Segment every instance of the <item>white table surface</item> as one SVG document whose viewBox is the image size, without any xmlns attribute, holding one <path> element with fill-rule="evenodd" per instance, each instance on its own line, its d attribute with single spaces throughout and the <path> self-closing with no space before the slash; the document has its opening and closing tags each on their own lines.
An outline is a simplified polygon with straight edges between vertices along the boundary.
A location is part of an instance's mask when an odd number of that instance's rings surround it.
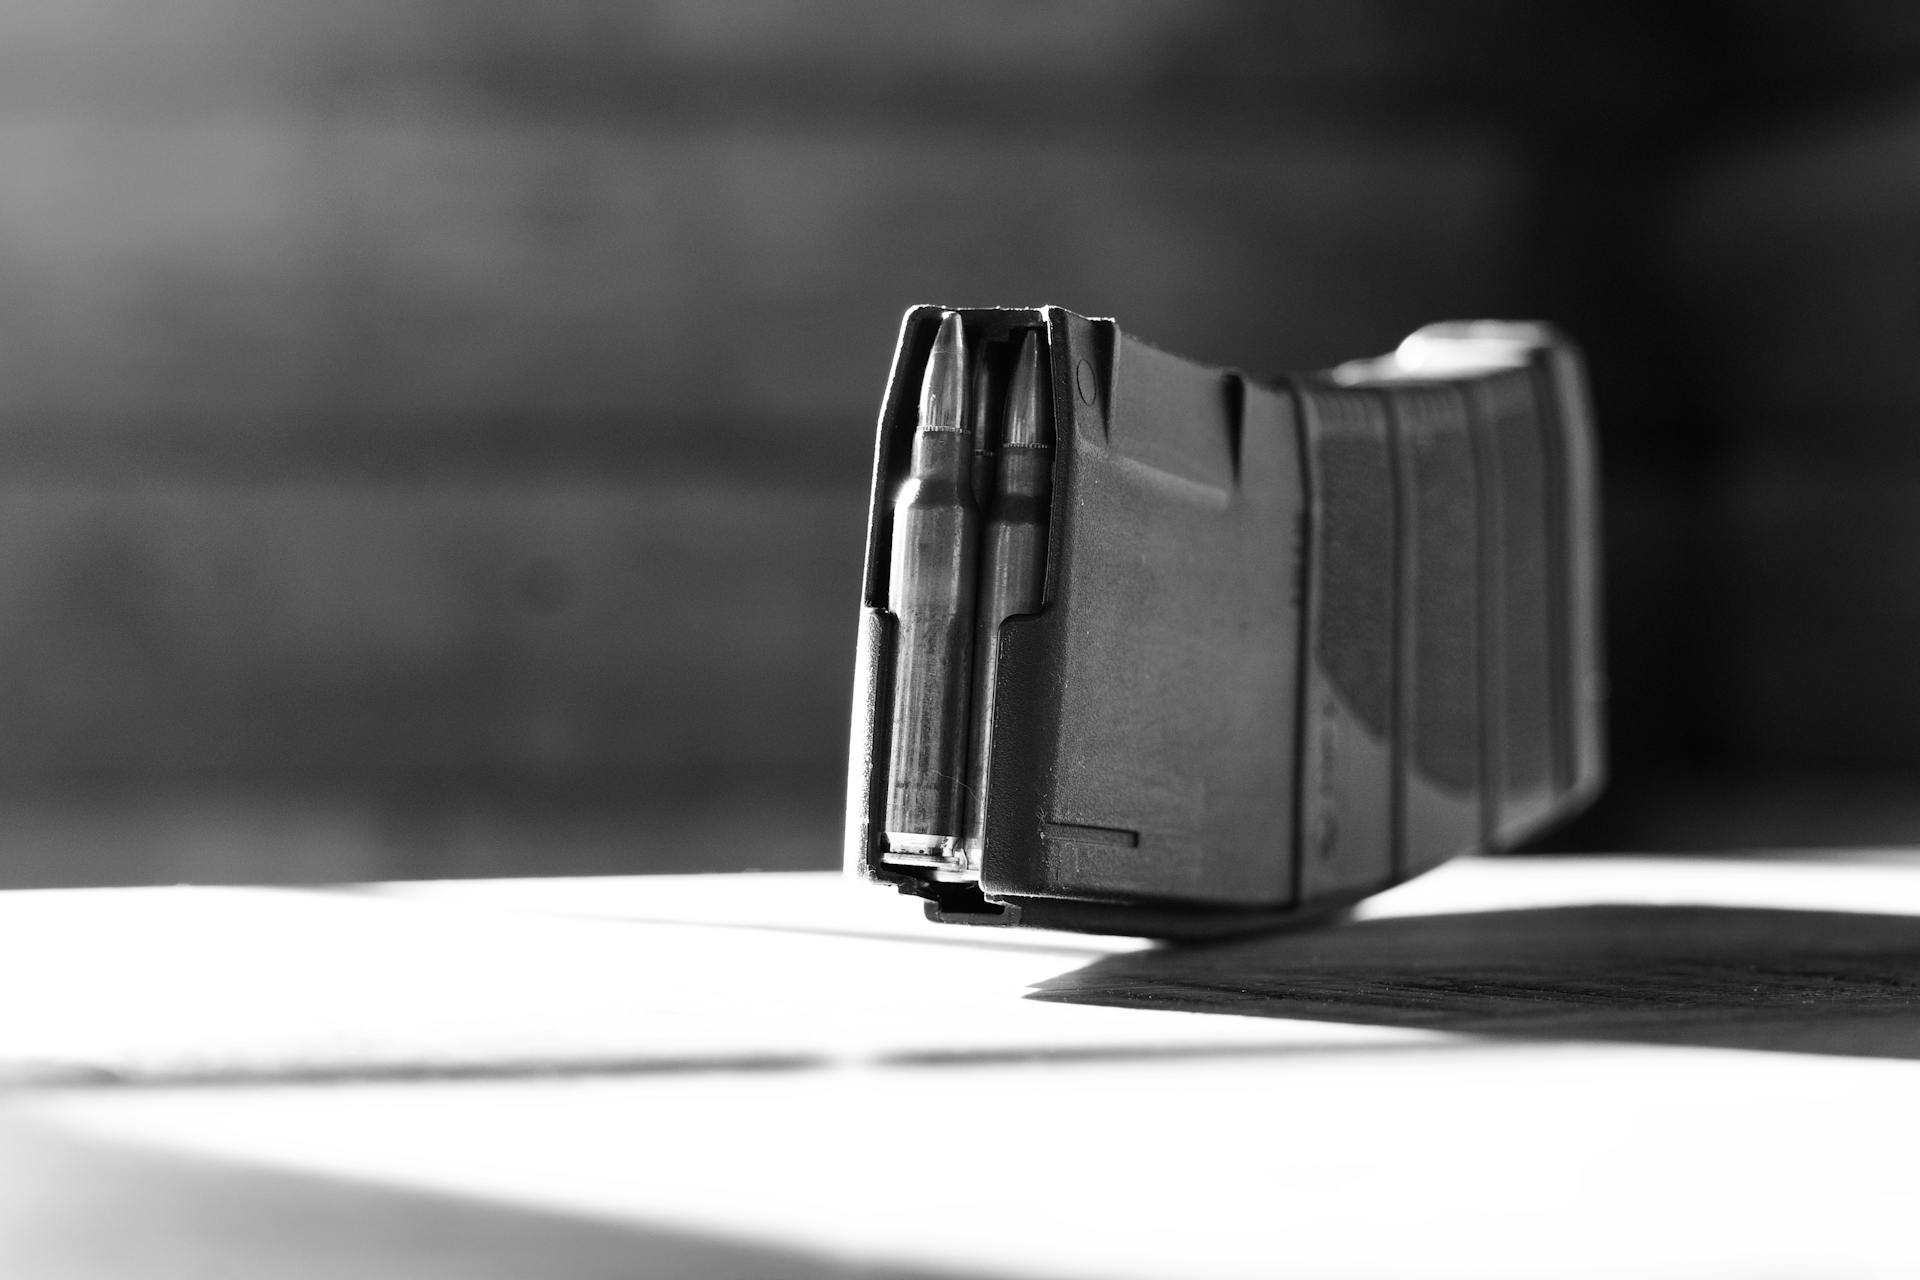
<svg viewBox="0 0 1920 1280">
<path fill-rule="evenodd" d="M 0 895 L 0 1083 L 0 1277 L 1023 1276 L 1894 1276 L 1920 1272 L 1920 853 L 1893 851 L 1757 858 L 1543 858 L 1462 861 L 1368 904 L 1356 923 L 1299 935 L 1168 953 L 1134 941 L 927 925 L 909 901 L 821 874 L 408 884 L 308 890 L 204 888 L 38 891 Z"/>
</svg>

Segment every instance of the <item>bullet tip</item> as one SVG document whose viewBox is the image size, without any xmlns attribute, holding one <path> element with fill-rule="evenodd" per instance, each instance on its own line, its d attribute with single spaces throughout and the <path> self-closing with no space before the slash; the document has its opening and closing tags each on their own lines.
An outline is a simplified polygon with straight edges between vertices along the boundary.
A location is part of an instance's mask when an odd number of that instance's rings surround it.
<svg viewBox="0 0 1920 1280">
<path fill-rule="evenodd" d="M 1007 399 L 1005 442 L 1009 445 L 1051 447 L 1052 439 L 1047 382 L 1042 369 L 1041 345 L 1035 332 L 1029 329 L 1023 340 Z"/>
<path fill-rule="evenodd" d="M 963 330 L 958 312 L 944 312 L 924 373 L 919 406 L 919 422 L 921 426 L 965 430 L 966 360 Z"/>
</svg>

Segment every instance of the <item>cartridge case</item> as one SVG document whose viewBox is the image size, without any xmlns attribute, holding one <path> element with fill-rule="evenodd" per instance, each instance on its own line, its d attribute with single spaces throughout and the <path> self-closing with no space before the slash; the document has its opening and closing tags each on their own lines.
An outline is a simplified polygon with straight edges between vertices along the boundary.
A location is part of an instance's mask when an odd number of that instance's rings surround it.
<svg viewBox="0 0 1920 1280">
<path fill-rule="evenodd" d="M 1006 619 L 1039 611 L 1043 599 L 1053 458 L 1050 418 L 1050 392 L 1036 340 L 1029 334 L 1022 352 L 1023 370 L 1016 374 L 1008 402 L 1008 431 L 997 447 L 995 471 L 984 526 L 974 654 L 973 737 L 970 752 L 968 850 L 976 865 L 984 838 L 986 811 L 990 803 L 990 768 L 995 692 L 1001 627 Z"/>
<path fill-rule="evenodd" d="M 966 751 L 968 742 L 979 514 L 971 490 L 972 437 L 961 427 L 923 426 L 915 433 L 910 473 L 894 501 L 887 606 L 896 621 L 885 832 L 895 853 L 937 853 L 952 849 L 964 833 Z"/>
</svg>

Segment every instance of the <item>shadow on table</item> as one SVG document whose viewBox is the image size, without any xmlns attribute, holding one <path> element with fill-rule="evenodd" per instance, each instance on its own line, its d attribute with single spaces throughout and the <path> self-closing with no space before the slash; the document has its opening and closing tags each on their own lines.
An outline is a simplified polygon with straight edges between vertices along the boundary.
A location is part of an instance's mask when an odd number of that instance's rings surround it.
<svg viewBox="0 0 1920 1280">
<path fill-rule="evenodd" d="M 1322 930 L 1111 956 L 1042 984 L 1031 998 L 1055 1002 L 1328 1021 L 1546 1040 L 1599 1040 L 1920 1059 L 1920 918 L 1866 913 L 1696 906 L 1592 905 L 1375 919 Z"/>
</svg>

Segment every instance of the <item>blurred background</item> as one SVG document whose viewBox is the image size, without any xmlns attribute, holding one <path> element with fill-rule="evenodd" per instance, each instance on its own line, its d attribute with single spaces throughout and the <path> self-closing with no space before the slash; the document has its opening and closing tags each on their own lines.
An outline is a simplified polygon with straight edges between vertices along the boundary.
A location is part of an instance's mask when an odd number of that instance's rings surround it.
<svg viewBox="0 0 1920 1280">
<path fill-rule="evenodd" d="M 913 302 L 1065 304 L 1189 356 L 1263 373 L 1380 352 L 1432 319 L 1504 315 L 1555 319 L 1588 347 L 1606 462 L 1615 786 L 1560 847 L 1691 848 L 1920 841 L 1920 115 L 1920 8 L 1902 3 L 1150 3 L 663 0 L 3 0 L 0 13 L 0 885 L 824 867 L 837 864 L 853 629 L 873 421 L 901 310 Z"/>
</svg>

